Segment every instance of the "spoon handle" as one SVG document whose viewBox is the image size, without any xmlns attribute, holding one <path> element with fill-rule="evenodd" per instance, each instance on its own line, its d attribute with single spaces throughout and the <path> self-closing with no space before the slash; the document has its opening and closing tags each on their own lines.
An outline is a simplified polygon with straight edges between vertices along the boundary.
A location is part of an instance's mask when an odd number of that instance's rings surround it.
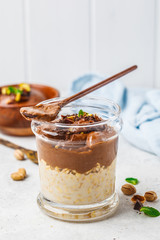
<svg viewBox="0 0 160 240">
<path fill-rule="evenodd" d="M 0 144 L 1 144 L 10 148 L 17 149 L 24 149 L 22 147 L 11 142 L 4 139 L 0 138 Z"/>
<path fill-rule="evenodd" d="M 25 155 L 26 153 L 27 158 L 31 160 L 33 162 L 37 164 L 38 163 L 37 152 L 29 149 L 24 148 L 18 145 L 4 139 L 0 138 L 0 144 L 1 144 L 7 147 L 15 149 L 20 149 Z"/>
<path fill-rule="evenodd" d="M 122 71 L 102 81 L 90 87 L 67 98 L 62 101 L 62 106 L 63 106 L 82 97 L 98 89 L 115 80 L 127 74 L 136 69 L 137 69 L 137 65 L 135 65 Z"/>
</svg>

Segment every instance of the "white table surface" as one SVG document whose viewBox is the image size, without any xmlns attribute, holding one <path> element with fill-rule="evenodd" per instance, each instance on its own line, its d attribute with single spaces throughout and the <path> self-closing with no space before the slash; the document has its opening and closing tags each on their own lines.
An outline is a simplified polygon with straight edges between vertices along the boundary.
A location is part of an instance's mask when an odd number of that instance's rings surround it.
<svg viewBox="0 0 160 240">
<path fill-rule="evenodd" d="M 125 183 L 124 179 L 127 177 L 136 177 L 141 181 L 137 186 L 137 193 L 143 194 L 148 190 L 155 190 L 160 198 L 160 159 L 157 157 L 135 148 L 129 144 L 120 136 L 117 170 L 117 181 L 116 188 L 120 198 L 120 204 L 116 214 L 108 219 L 99 222 L 91 223 L 70 223 L 59 221 L 44 215 L 38 207 L 36 202 L 36 198 L 40 188 L 39 185 L 38 166 L 34 164 L 29 160 L 21 161 L 16 160 L 13 155 L 13 150 L 0 145 L 0 239 L 5 240 L 36 240 L 51 239 L 62 240 L 66 239 L 81 240 L 102 240 L 115 239 L 132 240 L 139 239 L 148 240 L 160 239 L 160 217 L 152 218 L 146 216 L 142 214 L 140 215 L 135 211 L 129 197 L 124 196 L 121 192 L 121 185 Z M 28 148 L 35 148 L 35 137 L 30 137 L 26 138 L 20 137 L 11 137 L 0 134 L 0 137 L 4 137 L 9 140 Z M 24 167 L 27 171 L 28 177 L 23 181 L 18 182 L 14 181 L 10 178 L 10 174 L 15 171 L 20 167 Z M 155 202 L 147 205 L 160 209 L 160 199 Z"/>
</svg>

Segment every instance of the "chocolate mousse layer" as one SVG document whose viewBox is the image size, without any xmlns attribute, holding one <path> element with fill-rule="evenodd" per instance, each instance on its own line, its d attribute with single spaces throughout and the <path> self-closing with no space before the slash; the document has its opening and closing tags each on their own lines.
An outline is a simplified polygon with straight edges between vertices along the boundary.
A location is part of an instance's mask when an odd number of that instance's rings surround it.
<svg viewBox="0 0 160 240">
<path fill-rule="evenodd" d="M 115 130 L 111 127 L 104 124 L 103 125 L 95 124 L 100 122 L 104 120 L 95 115 L 89 114 L 84 114 L 80 116 L 76 114 L 74 115 L 61 116 L 61 119 L 55 121 L 65 124 L 65 123 L 71 125 L 70 131 L 60 128 L 54 126 L 52 129 L 51 125 L 38 126 L 36 131 L 38 134 L 37 138 L 38 156 L 40 160 L 44 160 L 49 167 L 53 168 L 57 167 L 63 169 L 68 168 L 66 169 L 74 170 L 79 173 L 86 173 L 96 167 L 98 162 L 102 167 L 108 167 L 116 157 L 117 153 L 118 138 Z M 79 125 L 79 128 L 74 128 L 75 125 Z M 88 128 L 88 124 L 91 126 Z"/>
</svg>

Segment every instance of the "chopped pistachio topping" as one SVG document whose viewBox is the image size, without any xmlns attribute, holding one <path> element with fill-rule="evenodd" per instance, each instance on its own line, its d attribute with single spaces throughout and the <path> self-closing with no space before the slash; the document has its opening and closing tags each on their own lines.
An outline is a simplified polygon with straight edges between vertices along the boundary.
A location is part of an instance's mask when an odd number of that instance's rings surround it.
<svg viewBox="0 0 160 240">
<path fill-rule="evenodd" d="M 20 85 L 19 83 L 19 89 L 22 90 L 27 90 L 25 91 L 30 92 L 31 88 L 30 90 L 30 85 L 25 83 L 21 83 Z"/>
<path fill-rule="evenodd" d="M 20 101 L 21 97 L 21 93 L 19 92 L 18 91 L 15 97 L 15 101 L 18 102 Z"/>
<path fill-rule="evenodd" d="M 7 90 L 8 88 L 7 87 L 3 87 L 1 91 L 3 95 L 7 94 Z"/>
<path fill-rule="evenodd" d="M 67 116 L 68 119 L 74 120 L 75 116 Z"/>
<path fill-rule="evenodd" d="M 29 84 L 21 83 L 21 85 L 20 83 L 18 87 L 11 86 L 5 87 L 4 86 L 1 90 L 1 94 L 4 95 L 15 95 L 14 101 L 19 102 L 21 99 L 21 95 L 23 95 L 25 90 L 27 92 L 29 93 L 30 91 L 30 86 Z"/>
</svg>

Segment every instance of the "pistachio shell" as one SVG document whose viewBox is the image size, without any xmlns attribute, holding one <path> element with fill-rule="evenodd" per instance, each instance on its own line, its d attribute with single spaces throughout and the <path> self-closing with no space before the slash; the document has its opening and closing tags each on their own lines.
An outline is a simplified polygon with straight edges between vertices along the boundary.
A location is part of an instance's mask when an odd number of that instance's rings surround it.
<svg viewBox="0 0 160 240">
<path fill-rule="evenodd" d="M 136 193 L 136 189 L 133 185 L 129 184 L 124 184 L 121 189 L 124 194 L 127 195 L 134 195 L 132 194 Z"/>
</svg>

